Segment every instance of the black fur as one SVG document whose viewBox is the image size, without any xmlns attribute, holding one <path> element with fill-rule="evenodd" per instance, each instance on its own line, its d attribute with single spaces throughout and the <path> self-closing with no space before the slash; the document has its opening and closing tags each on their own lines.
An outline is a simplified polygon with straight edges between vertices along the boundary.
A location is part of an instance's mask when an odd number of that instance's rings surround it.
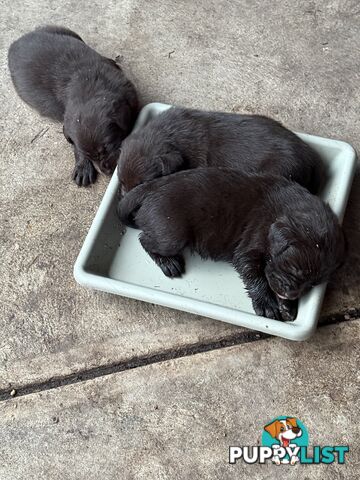
<svg viewBox="0 0 360 480">
<path fill-rule="evenodd" d="M 319 155 L 297 136 L 276 121 L 266 117 L 214 112 L 206 112 L 174 107 L 154 118 L 139 131 L 131 134 L 123 143 L 118 165 L 118 173 L 123 193 L 128 192 L 138 184 L 185 169 L 216 166 L 235 168 L 247 173 L 270 173 L 283 176 L 300 184 L 309 189 L 312 193 L 316 193 L 324 175 L 323 166 Z"/>
<path fill-rule="evenodd" d="M 271 318 L 290 320 L 295 318 L 297 309 L 297 299 L 313 286 L 327 281 L 332 273 L 341 265 L 345 254 L 346 244 L 342 230 L 330 207 L 298 184 L 278 176 L 268 175 L 245 174 L 233 169 L 221 168 L 199 168 L 194 170 L 181 172 L 143 184 L 135 188 L 119 202 L 119 215 L 124 224 L 142 229 L 139 239 L 142 245 L 167 276 L 176 277 L 184 273 L 184 260 L 182 254 L 185 247 L 197 252 L 203 257 L 231 262 L 243 280 L 257 314 Z"/>
<path fill-rule="evenodd" d="M 137 95 L 134 87 L 114 61 L 102 56 L 85 44 L 75 32 L 62 27 L 46 26 L 24 35 L 10 46 L 8 57 L 9 68 L 15 88 L 20 97 L 42 115 L 63 123 L 64 136 L 73 145 L 75 156 L 75 166 L 73 177 L 78 185 L 86 186 L 96 181 L 97 171 L 110 175 L 114 171 L 119 155 L 122 140 L 128 135 L 132 128 L 138 111 Z"/>
</svg>

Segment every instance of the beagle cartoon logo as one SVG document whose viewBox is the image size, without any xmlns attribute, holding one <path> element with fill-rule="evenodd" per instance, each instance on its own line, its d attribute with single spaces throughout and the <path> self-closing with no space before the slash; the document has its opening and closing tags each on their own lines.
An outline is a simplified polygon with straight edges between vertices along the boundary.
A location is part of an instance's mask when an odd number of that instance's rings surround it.
<svg viewBox="0 0 360 480">
<path fill-rule="evenodd" d="M 290 416 L 280 416 L 275 418 L 263 427 L 262 436 L 262 446 L 229 446 L 229 463 L 234 464 L 240 459 L 249 464 L 259 463 L 263 464 L 270 461 L 277 465 L 287 464 L 294 465 L 298 463 L 303 464 L 330 464 L 336 462 L 340 464 L 345 464 L 345 454 L 349 452 L 349 446 L 313 446 L 309 452 L 309 437 L 308 432 L 304 424 L 297 418 Z"/>
<path fill-rule="evenodd" d="M 293 465 L 299 461 L 298 453 L 301 446 L 308 447 L 308 434 L 306 428 L 300 421 L 293 417 L 278 417 L 269 424 L 265 425 L 262 437 L 262 444 L 265 446 L 271 447 L 273 451 L 272 461 L 278 465 L 291 463 L 289 464 Z M 285 451 L 285 455 L 281 454 Z"/>
</svg>

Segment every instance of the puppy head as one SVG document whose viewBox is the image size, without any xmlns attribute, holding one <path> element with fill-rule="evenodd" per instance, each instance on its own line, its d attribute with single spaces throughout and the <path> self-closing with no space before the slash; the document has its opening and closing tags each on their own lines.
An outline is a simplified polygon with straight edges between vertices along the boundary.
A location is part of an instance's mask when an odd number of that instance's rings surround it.
<svg viewBox="0 0 360 480">
<path fill-rule="evenodd" d="M 320 208 L 311 209 L 306 213 L 300 213 L 294 212 L 294 217 L 282 217 L 271 225 L 268 237 L 269 245 L 269 259 L 265 269 L 265 273 L 270 287 L 279 298 L 293 300 L 297 299 L 304 293 L 314 286 L 327 281 L 333 272 L 340 267 L 344 260 L 346 249 L 346 240 L 337 219 L 328 205 L 322 204 Z"/>
<path fill-rule="evenodd" d="M 131 110 L 126 103 L 120 105 L 116 102 L 106 104 L 106 97 L 99 99 L 94 99 L 86 104 L 79 107 L 73 105 L 69 107 L 65 113 L 63 132 L 66 139 L 74 148 L 76 158 L 90 160 L 98 172 L 108 175 L 112 174 L 116 166 L 118 158 L 120 154 L 120 148 L 123 140 L 128 134 L 132 126 L 132 114 Z"/>
<path fill-rule="evenodd" d="M 168 175 L 181 169 L 183 162 L 182 157 L 178 150 L 168 142 L 153 138 L 147 139 L 142 136 L 140 132 L 131 135 L 123 142 L 119 161 L 118 172 L 122 194 L 126 193 L 138 185 L 162 176 Z"/>
</svg>

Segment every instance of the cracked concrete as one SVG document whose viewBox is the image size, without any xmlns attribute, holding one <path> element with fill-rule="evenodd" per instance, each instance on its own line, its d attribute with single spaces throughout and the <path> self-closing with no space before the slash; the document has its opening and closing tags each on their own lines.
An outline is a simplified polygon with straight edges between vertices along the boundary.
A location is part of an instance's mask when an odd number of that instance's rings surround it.
<svg viewBox="0 0 360 480">
<path fill-rule="evenodd" d="M 342 325 L 323 328 L 305 345 L 274 338 L 156 364 L 66 387 L 15 399 L 0 403 L 0 478 L 27 479 L 122 479 L 126 480 L 159 479 L 238 479 L 271 480 L 275 478 L 322 480 L 326 478 L 354 480 L 359 478 L 360 466 L 357 417 L 360 404 L 358 376 L 360 322 L 352 321 Z M 280 414 L 297 416 L 309 430 L 310 445 L 351 445 L 345 465 L 301 465 L 291 466 L 228 464 L 229 445 L 259 445 L 264 425 Z"/>
</svg>

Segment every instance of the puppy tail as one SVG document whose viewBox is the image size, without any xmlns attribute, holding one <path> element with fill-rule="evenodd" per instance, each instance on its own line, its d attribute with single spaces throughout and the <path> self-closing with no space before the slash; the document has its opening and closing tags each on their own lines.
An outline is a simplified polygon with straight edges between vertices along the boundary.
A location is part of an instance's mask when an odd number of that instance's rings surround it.
<svg viewBox="0 0 360 480">
<path fill-rule="evenodd" d="M 118 215 L 122 223 L 127 226 L 134 228 L 138 228 L 138 225 L 136 223 L 136 214 L 140 208 L 144 200 L 147 195 L 151 190 L 151 186 L 148 182 L 147 184 L 143 184 L 136 187 L 124 196 L 119 202 L 117 210 Z"/>
</svg>

